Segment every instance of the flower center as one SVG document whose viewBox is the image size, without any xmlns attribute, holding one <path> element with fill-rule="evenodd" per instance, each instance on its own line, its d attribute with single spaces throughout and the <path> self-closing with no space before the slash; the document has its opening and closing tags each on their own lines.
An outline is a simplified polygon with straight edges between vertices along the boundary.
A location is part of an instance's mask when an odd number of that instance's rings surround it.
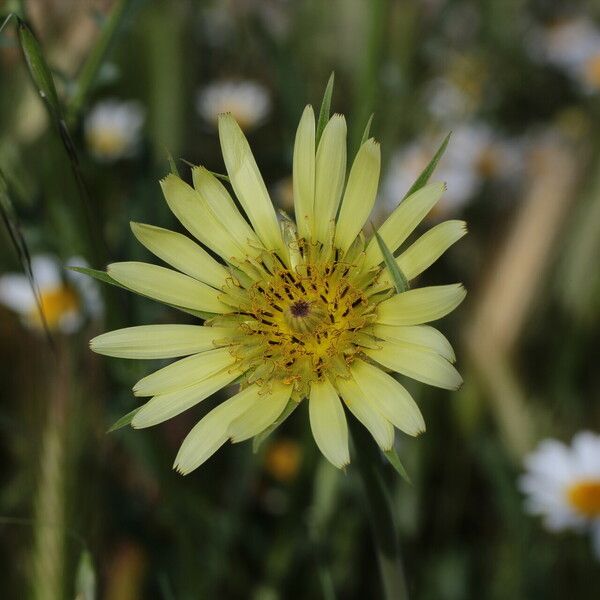
<svg viewBox="0 0 600 600">
<path fill-rule="evenodd" d="M 568 500 L 571 505 L 576 511 L 585 516 L 591 518 L 600 516 L 600 479 L 596 480 L 586 480 L 578 482 L 570 486 L 567 491 Z"/>
<path fill-rule="evenodd" d="M 299 400 L 308 392 L 310 382 L 328 373 L 348 376 L 348 366 L 360 350 L 360 343 L 366 336 L 360 331 L 374 319 L 374 306 L 362 291 L 351 283 L 355 267 L 341 262 L 300 265 L 293 269 L 279 269 L 265 278 L 252 284 L 246 291 L 247 303 L 240 311 L 244 318 L 239 325 L 241 345 L 232 346 L 232 351 L 248 368 L 247 381 L 266 382 L 275 379 L 294 385 L 293 397 Z"/>
<path fill-rule="evenodd" d="M 291 305 L 290 310 L 291 315 L 296 318 L 308 316 L 310 308 L 310 304 L 304 300 L 299 300 Z"/>
</svg>

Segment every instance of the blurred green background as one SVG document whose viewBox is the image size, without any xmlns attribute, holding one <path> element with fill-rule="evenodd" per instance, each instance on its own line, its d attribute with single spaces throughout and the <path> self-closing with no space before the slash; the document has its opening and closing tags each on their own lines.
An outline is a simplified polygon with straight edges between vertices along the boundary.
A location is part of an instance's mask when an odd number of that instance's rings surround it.
<svg viewBox="0 0 600 600">
<path fill-rule="evenodd" d="M 13 17 L 0 33 L 0 196 L 5 227 L 0 227 L 0 273 L 23 272 L 10 232 L 34 255 L 52 255 L 64 265 L 81 256 L 91 267 L 102 268 L 110 261 L 148 259 L 129 231 L 130 219 L 177 229 L 157 183 L 169 171 L 169 152 L 183 177 L 190 176 L 184 160 L 223 173 L 214 116 L 229 109 L 241 119 L 274 200 L 289 211 L 292 142 L 304 104 L 319 105 L 329 74 L 335 70 L 333 109 L 349 119 L 349 152 L 355 152 L 369 115 L 375 114 L 371 131 L 382 144 L 384 171 L 373 223 L 393 209 L 449 131 L 454 135 L 435 176 L 448 182 L 448 193 L 427 224 L 449 217 L 467 219 L 471 233 L 421 278 L 428 285 L 464 280 L 469 298 L 443 325 L 456 347 L 465 386 L 455 394 L 410 385 L 427 422 L 427 434 L 415 440 L 398 435 L 397 449 L 414 482 L 410 487 L 389 468 L 388 476 L 411 597 L 419 600 L 596 598 L 600 592 L 600 571 L 584 535 L 546 533 L 539 520 L 525 514 L 517 482 L 524 456 L 545 436 L 568 440 L 580 429 L 600 430 L 600 377 L 594 352 L 600 343 L 600 7 L 596 2 L 545 0 L 220 0 L 7 0 L 0 3 L 0 23 L 13 12 L 30 26 L 52 71 L 69 135 L 59 129 L 28 75 Z M 127 599 L 246 598 L 265 600 L 304 598 L 379 598 L 382 592 L 358 477 L 352 466 L 343 474 L 324 462 L 311 439 L 304 405 L 253 455 L 250 443 L 227 447 L 185 479 L 170 469 L 180 441 L 212 400 L 152 430 L 105 432 L 113 422 L 136 406 L 130 386 L 156 365 L 94 356 L 88 349 L 89 337 L 113 327 L 186 319 L 162 306 L 113 288 L 103 290 L 103 309 L 61 296 L 47 310 L 73 309 L 76 324 L 51 328 L 51 342 L 27 306 L 0 307 L 0 568 L 3 598 L 86 598 Z"/>
</svg>

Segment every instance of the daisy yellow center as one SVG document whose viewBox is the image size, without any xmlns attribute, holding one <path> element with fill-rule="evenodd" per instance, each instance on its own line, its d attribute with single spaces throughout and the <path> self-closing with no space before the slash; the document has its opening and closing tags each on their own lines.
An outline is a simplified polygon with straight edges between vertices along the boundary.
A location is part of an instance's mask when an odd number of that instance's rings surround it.
<svg viewBox="0 0 600 600">
<path fill-rule="evenodd" d="M 570 486 L 567 491 L 567 496 L 570 504 L 576 511 L 585 516 L 591 518 L 600 517 L 600 480 L 585 480 L 576 483 Z"/>
<path fill-rule="evenodd" d="M 122 132 L 116 129 L 110 128 L 99 128 L 88 132 L 88 143 L 93 152 L 102 156 L 115 156 L 120 154 L 126 149 L 127 141 Z"/>
<path fill-rule="evenodd" d="M 359 351 L 361 342 L 365 335 L 361 331 L 375 319 L 374 304 L 370 302 L 362 290 L 352 284 L 349 277 L 353 271 L 353 266 L 339 261 L 321 265 L 302 265 L 293 270 L 280 268 L 268 277 L 255 282 L 247 289 L 247 309 L 240 314 L 248 317 L 239 326 L 245 345 L 232 347 L 232 353 L 249 366 L 248 381 L 262 383 L 275 379 L 294 386 L 298 397 L 306 395 L 311 381 L 317 380 L 328 374 L 347 375 L 347 368 Z"/>
<path fill-rule="evenodd" d="M 592 56 L 585 65 L 584 70 L 584 74 L 586 82 L 594 89 L 598 89 L 600 86 L 600 54 Z"/>
<path fill-rule="evenodd" d="M 50 329 L 54 329 L 59 325 L 60 321 L 65 315 L 78 309 L 78 300 L 76 295 L 71 288 L 64 286 L 62 287 L 42 290 L 40 294 L 40 302 L 47 324 Z M 42 325 L 37 306 L 33 306 L 28 315 L 31 322 L 41 327 Z"/>
</svg>

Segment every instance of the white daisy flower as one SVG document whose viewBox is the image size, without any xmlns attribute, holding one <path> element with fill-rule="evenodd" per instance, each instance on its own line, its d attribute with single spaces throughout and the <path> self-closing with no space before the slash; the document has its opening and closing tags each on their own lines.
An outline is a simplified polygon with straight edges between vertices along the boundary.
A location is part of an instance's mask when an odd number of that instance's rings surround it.
<svg viewBox="0 0 600 600">
<path fill-rule="evenodd" d="M 45 319 L 49 329 L 67 334 L 73 333 L 79 329 L 87 316 L 94 318 L 102 315 L 103 307 L 99 290 L 94 281 L 84 275 L 70 271 L 62 272 L 61 265 L 55 257 L 48 255 L 35 255 L 31 261 L 32 271 Z M 25 325 L 35 330 L 42 330 L 43 326 L 35 296 L 27 277 L 19 273 L 8 273 L 0 276 L 0 302 L 18 314 Z M 73 257 L 67 261 L 70 266 L 88 266 L 81 257 Z"/>
<path fill-rule="evenodd" d="M 260 84 L 251 80 L 232 80 L 215 81 L 200 91 L 197 97 L 197 110 L 205 120 L 216 126 L 218 122 L 218 115 L 224 113 L 230 113 L 243 130 L 247 131 L 252 129 L 264 122 L 271 110 L 271 100 L 268 90 Z"/>
<path fill-rule="evenodd" d="M 430 217 L 436 218 L 457 215 L 479 190 L 487 179 L 497 179 L 516 175 L 518 167 L 522 162 L 522 149 L 516 140 L 503 140 L 486 124 L 479 122 L 470 122 L 454 128 L 451 141 L 436 170 L 436 177 L 447 183 L 447 192 Z M 394 153 L 388 167 L 382 190 L 382 204 L 386 212 L 397 205 L 429 162 L 440 142 L 439 137 L 427 136 Z"/>
<path fill-rule="evenodd" d="M 559 441 L 551 439 L 544 440 L 525 460 L 526 472 L 519 481 L 520 489 L 527 495 L 526 510 L 530 513 L 542 516 L 546 527 L 553 532 L 571 529 L 578 531 L 590 530 L 595 554 L 600 561 L 600 435 L 585 431 L 578 433 L 573 439 L 570 447 Z"/>
<path fill-rule="evenodd" d="M 541 29 L 532 36 L 531 53 L 536 59 L 556 66 L 564 71 L 586 91 L 592 93 L 600 90 L 600 29 L 589 19 L 582 17 L 575 17 L 556 22 Z"/>
<path fill-rule="evenodd" d="M 84 132 L 86 143 L 90 152 L 99 160 L 106 162 L 110 162 L 135 155 L 140 145 L 142 128 L 145 120 L 145 112 L 141 104 L 135 101 L 122 102 L 117 100 L 107 100 L 97 104 L 85 119 Z"/>
</svg>

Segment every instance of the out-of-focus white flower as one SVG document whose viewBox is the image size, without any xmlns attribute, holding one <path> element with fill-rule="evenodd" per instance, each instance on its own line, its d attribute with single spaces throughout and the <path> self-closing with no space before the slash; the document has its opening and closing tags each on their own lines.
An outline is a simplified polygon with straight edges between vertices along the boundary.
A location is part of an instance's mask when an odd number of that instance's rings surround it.
<svg viewBox="0 0 600 600">
<path fill-rule="evenodd" d="M 563 70 L 581 86 L 588 93 L 600 91 L 600 29 L 589 19 L 580 16 L 569 19 L 559 21 L 538 30 L 531 37 L 531 52 L 534 58 L 554 65 Z"/>
<path fill-rule="evenodd" d="M 222 80 L 210 84 L 198 93 L 197 100 L 197 110 L 205 120 L 216 126 L 218 121 L 218 115 L 224 113 L 231 113 L 233 117 L 244 130 L 248 131 L 261 124 L 267 117 L 271 109 L 271 100 L 268 90 L 258 82 L 251 80 Z"/>
<path fill-rule="evenodd" d="M 548 439 L 541 442 L 535 451 L 528 456 L 525 461 L 526 473 L 519 479 L 519 487 L 527 496 L 525 508 L 530 513 L 542 516 L 546 527 L 552 531 L 571 529 L 578 531 L 590 530 L 595 554 L 600 561 L 600 435 L 589 432 L 581 432 L 574 436 L 570 447 L 554 439 Z"/>
<path fill-rule="evenodd" d="M 291 177 L 284 177 L 278 181 L 272 186 L 271 193 L 276 205 L 288 214 L 292 214 L 294 206 L 293 189 L 293 182 Z"/>
<path fill-rule="evenodd" d="M 145 118 L 145 112 L 141 104 L 136 101 L 123 102 L 116 100 L 107 100 L 97 104 L 85 119 L 84 128 L 85 139 L 89 150 L 97 159 L 106 162 L 110 162 L 133 156 L 138 151 L 141 139 L 141 133 Z"/>
<path fill-rule="evenodd" d="M 436 178 L 446 182 L 447 192 L 431 215 L 435 218 L 457 215 L 478 191 L 485 181 L 515 177 L 521 168 L 523 153 L 520 143 L 516 140 L 503 139 L 484 123 L 474 122 L 458 126 L 454 129 L 450 142 L 435 172 Z M 420 139 L 397 152 L 391 159 L 382 188 L 382 198 L 385 212 L 393 209 L 405 195 L 414 182 L 433 157 L 440 142 L 439 137 L 428 136 Z"/>
<path fill-rule="evenodd" d="M 46 322 L 50 330 L 68 334 L 77 331 L 83 323 L 86 316 L 93 318 L 99 317 L 104 310 L 99 290 L 95 282 L 85 275 L 70 271 L 65 271 L 64 276 L 59 262 L 55 257 L 48 255 L 35 255 L 31 261 L 32 272 Z M 43 325 L 34 293 L 26 276 L 22 274 L 8 273 L 0 276 L 0 302 L 18 314 L 26 326 L 36 330 L 41 330 Z M 70 266 L 88 266 L 81 257 L 73 257 L 67 261 Z"/>
</svg>

